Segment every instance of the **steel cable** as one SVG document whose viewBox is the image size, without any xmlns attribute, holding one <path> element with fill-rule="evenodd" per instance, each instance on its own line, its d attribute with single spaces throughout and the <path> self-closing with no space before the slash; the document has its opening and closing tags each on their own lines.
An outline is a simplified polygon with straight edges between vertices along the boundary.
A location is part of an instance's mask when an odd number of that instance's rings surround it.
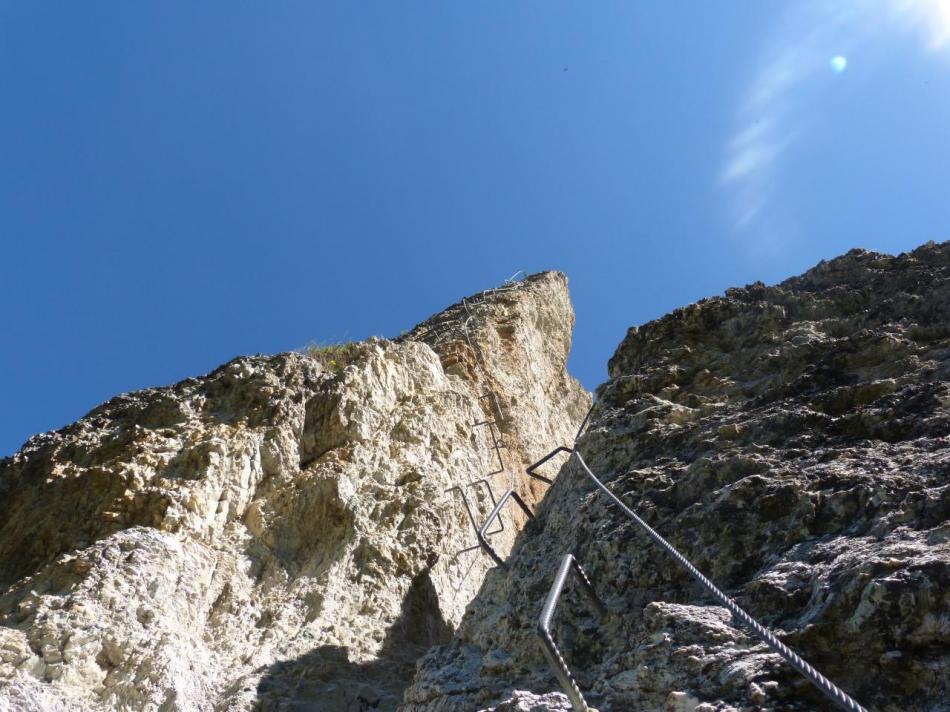
<svg viewBox="0 0 950 712">
<path fill-rule="evenodd" d="M 833 701 L 841 707 L 852 712 L 868 712 L 867 710 L 788 647 L 717 587 L 704 575 L 682 554 L 651 527 L 599 480 L 589 468 L 580 453 L 575 446 L 571 457 L 575 456 L 588 476 L 596 485 L 607 496 L 656 543 L 668 552 L 681 565 L 721 604 L 735 617 L 749 628 L 767 645 L 786 660 L 801 674 Z"/>
</svg>

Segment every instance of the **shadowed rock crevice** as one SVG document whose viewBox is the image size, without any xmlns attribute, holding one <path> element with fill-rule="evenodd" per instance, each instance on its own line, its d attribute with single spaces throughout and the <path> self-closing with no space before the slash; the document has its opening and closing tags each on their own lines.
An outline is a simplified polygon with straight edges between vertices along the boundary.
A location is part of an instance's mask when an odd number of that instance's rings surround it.
<svg viewBox="0 0 950 712">
<path fill-rule="evenodd" d="M 391 712 L 401 703 L 404 688 L 411 682 L 417 660 L 429 647 L 449 642 L 453 630 L 441 615 L 438 598 L 428 573 L 424 571 L 414 579 L 403 601 L 399 617 L 386 632 L 386 637 L 374 660 L 363 663 L 350 660 L 350 651 L 341 646 L 320 646 L 295 659 L 279 662 L 270 667 L 257 686 L 255 708 L 265 712 L 290 709 L 309 710 L 313 712 Z"/>
</svg>

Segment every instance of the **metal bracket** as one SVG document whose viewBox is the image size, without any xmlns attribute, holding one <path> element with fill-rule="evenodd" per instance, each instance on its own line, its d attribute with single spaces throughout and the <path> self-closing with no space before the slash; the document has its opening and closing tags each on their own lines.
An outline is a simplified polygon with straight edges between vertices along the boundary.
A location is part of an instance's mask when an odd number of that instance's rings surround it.
<svg viewBox="0 0 950 712">
<path fill-rule="evenodd" d="M 495 416 L 493 422 L 500 425 L 506 423 L 506 417 L 502 408 L 499 400 L 495 392 L 489 388 L 486 392 L 479 396 L 479 400 L 491 399 L 491 405 L 495 411 Z"/>
<path fill-rule="evenodd" d="M 465 493 L 465 487 L 474 487 L 480 484 L 484 484 L 494 508 L 497 504 L 489 478 L 484 478 L 462 485 L 456 485 L 445 490 L 447 494 L 457 490 L 459 494 L 473 528 L 477 532 L 479 531 L 477 521 L 471 505 Z M 503 519 L 499 517 L 497 529 L 486 534 L 493 535 L 501 532 L 505 530 Z M 481 548 L 481 543 L 476 543 L 475 545 L 461 550 L 455 553 L 460 554 Z"/>
<path fill-rule="evenodd" d="M 487 539 L 487 530 L 495 518 L 499 517 L 501 510 L 509 499 L 513 499 L 525 513 L 529 518 L 533 518 L 533 513 L 524 501 L 513 489 L 510 489 L 502 495 L 484 523 L 477 531 L 477 536 L 481 546 L 492 558 L 499 566 L 507 567 L 504 561 L 495 551 L 489 543 Z"/>
<path fill-rule="evenodd" d="M 496 433 L 495 429 L 497 425 L 497 421 L 493 420 L 484 420 L 473 423 L 473 427 L 483 426 L 487 426 L 492 443 L 489 449 L 495 452 L 498 462 L 497 468 L 486 475 L 490 476 L 504 472 L 505 468 L 504 461 L 501 454 L 501 449 L 507 449 L 507 445 L 501 440 Z"/>
<path fill-rule="evenodd" d="M 576 712 L 590 712 L 591 708 L 587 704 L 578 686 L 552 636 L 550 627 L 555 609 L 569 574 L 573 570 L 584 592 L 594 605 L 600 618 L 606 617 L 607 610 L 595 591 L 589 579 L 580 565 L 572 554 L 566 554 L 562 559 L 552 587 L 546 599 L 538 622 L 537 633 L 540 639 L 543 653 Z"/>
<path fill-rule="evenodd" d="M 559 446 L 545 456 L 540 460 L 529 466 L 526 470 L 526 474 L 533 478 L 544 482 L 548 484 L 553 484 L 553 480 L 541 475 L 535 473 L 534 470 L 547 462 L 556 455 L 561 452 L 573 453 L 574 452 L 573 448 L 569 448 L 565 446 Z"/>
</svg>

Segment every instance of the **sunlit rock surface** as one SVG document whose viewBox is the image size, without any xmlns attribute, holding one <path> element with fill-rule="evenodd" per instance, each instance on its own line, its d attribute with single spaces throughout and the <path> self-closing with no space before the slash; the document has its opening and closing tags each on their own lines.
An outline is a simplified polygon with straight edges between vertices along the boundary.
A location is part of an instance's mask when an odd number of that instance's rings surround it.
<svg viewBox="0 0 950 712">
<path fill-rule="evenodd" d="M 430 645 L 447 642 L 492 562 L 478 550 L 462 494 L 480 519 L 512 481 L 531 503 L 544 493 L 513 476 L 549 443 L 571 438 L 589 406 L 590 397 L 565 371 L 574 319 L 563 274 L 543 273 L 452 307 L 395 342 L 375 339 L 360 346 L 347 366 L 296 353 L 235 359 L 207 376 L 117 397 L 69 427 L 32 438 L 19 453 L 0 462 L 0 710 L 241 710 L 246 709 L 393 710 L 412 676 L 416 660 Z M 491 538 L 498 551 L 506 555 L 522 519 L 506 512 L 503 530 Z"/>
<path fill-rule="evenodd" d="M 579 451 L 611 488 L 742 605 L 864 705 L 879 712 L 950 711 L 950 243 L 930 244 L 898 258 L 856 250 L 772 288 L 758 283 L 690 306 L 629 332 L 616 352 Z M 602 711 L 704 712 L 835 709 L 801 677 L 743 629 L 604 497 L 573 463 L 561 470 L 536 519 L 524 529 L 509 560 L 510 568 L 492 570 L 451 643 L 429 652 L 406 696 L 405 712 L 445 712 L 566 709 L 557 684 L 544 662 L 535 633 L 536 621 L 562 554 L 575 552 L 611 613 L 600 623 L 582 596 L 566 593 L 555 617 L 555 634 L 590 703 Z M 564 439 L 551 441 L 532 454 L 539 457 Z"/>
</svg>

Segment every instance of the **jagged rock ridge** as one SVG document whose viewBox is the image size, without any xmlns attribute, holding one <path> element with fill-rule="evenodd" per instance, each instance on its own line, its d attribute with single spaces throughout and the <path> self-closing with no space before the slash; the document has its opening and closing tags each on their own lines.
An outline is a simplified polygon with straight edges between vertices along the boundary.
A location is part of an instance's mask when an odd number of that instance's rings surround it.
<svg viewBox="0 0 950 712">
<path fill-rule="evenodd" d="M 625 501 L 749 611 L 871 710 L 947 712 L 950 695 L 950 243 L 931 244 L 897 257 L 856 250 L 771 288 L 758 283 L 687 307 L 629 332 L 613 357 L 588 429 L 578 444 L 585 459 Z M 554 631 L 590 703 L 602 711 L 727 712 L 833 709 L 828 702 L 766 647 L 744 631 L 584 478 L 574 463 L 564 466 L 535 519 L 522 532 L 505 569 L 492 570 L 451 643 L 435 648 L 422 660 L 414 685 L 407 691 L 404 712 L 460 712 L 479 709 L 548 711 L 569 709 L 540 653 L 534 626 L 561 555 L 575 552 L 611 613 L 599 623 L 582 596 L 563 597 Z M 565 440 L 550 442 L 533 454 L 539 456 Z"/>
<path fill-rule="evenodd" d="M 393 710 L 412 674 L 415 658 L 430 646 L 447 640 L 492 562 L 478 551 L 462 495 L 479 518 L 512 482 L 532 502 L 541 494 L 512 477 L 544 443 L 571 436 L 591 399 L 565 370 L 574 318 L 563 274 L 541 273 L 455 306 L 395 342 L 375 338 L 351 350 L 352 362 L 344 368 L 298 353 L 235 359 L 207 376 L 117 397 L 65 429 L 33 437 L 14 457 L 0 461 L 0 709 L 237 710 L 242 709 Z M 496 549 L 507 554 L 520 521 L 506 514 L 506 528 L 492 539 Z M 505 419 L 498 418 L 487 392 L 497 394 Z"/>
</svg>

